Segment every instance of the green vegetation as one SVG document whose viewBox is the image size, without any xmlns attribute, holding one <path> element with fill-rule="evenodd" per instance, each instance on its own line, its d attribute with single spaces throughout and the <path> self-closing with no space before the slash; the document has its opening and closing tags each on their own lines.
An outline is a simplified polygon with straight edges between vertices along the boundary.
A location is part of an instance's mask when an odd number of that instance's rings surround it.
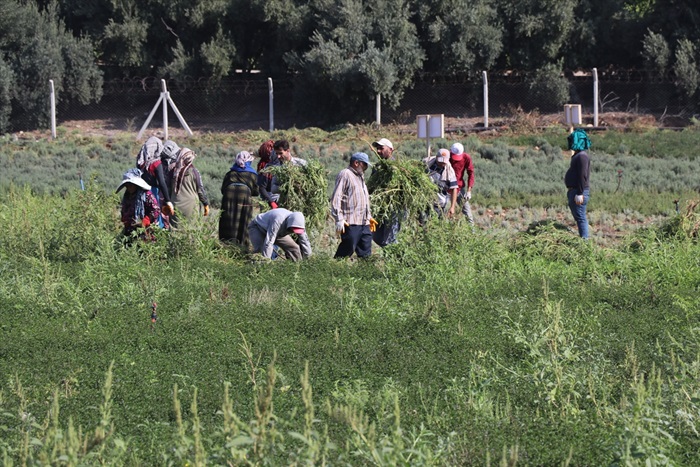
<svg viewBox="0 0 700 467">
<path fill-rule="evenodd" d="M 473 202 L 478 225 L 432 219 L 421 227 L 407 220 L 398 243 L 376 252 L 368 261 L 337 261 L 331 258 L 338 240 L 328 233 L 313 237 L 314 257 L 300 263 L 251 261 L 216 240 L 216 218 L 205 218 L 191 228 L 159 233 L 156 242 L 125 247 L 119 243 L 118 195 L 112 193 L 122 171 L 133 164 L 136 142 L 71 139 L 61 142 L 1 140 L 0 153 L 11 181 L 23 175 L 37 184 L 3 184 L 0 195 L 0 375 L 0 451 L 4 464 L 241 465 L 696 465 L 700 444 L 700 352 L 698 205 L 689 182 L 698 172 L 687 158 L 649 154 L 612 155 L 594 151 L 594 194 L 591 199 L 593 239 L 585 243 L 570 231 L 560 183 L 566 164 L 559 133 L 536 135 L 538 142 L 512 146 L 505 137 L 495 140 L 461 139 L 475 158 L 477 181 Z M 335 174 L 375 136 L 357 129 L 340 134 L 309 130 L 295 132 L 294 152 Z M 237 150 L 255 148 L 268 134 L 206 136 L 188 141 L 213 182 L 219 183 Z M 61 184 L 92 163 L 107 183 L 88 178 L 86 191 Z M 423 143 L 390 134 L 404 161 L 422 157 Z M 637 228 L 647 220 L 635 203 L 659 215 L 655 224 Z M 622 183 L 604 175 L 625 162 Z M 672 204 L 680 192 L 686 196 L 677 215 Z M 151 303 L 157 302 L 157 322 L 151 323 Z"/>
<path fill-rule="evenodd" d="M 62 0 L 0 0 L 0 31 L 0 133 L 48 126 L 48 79 L 54 79 L 60 109 L 69 110 L 102 97 L 104 77 L 108 82 L 170 79 L 172 89 L 201 86 L 201 100 L 206 112 L 217 113 L 234 95 L 220 85 L 227 79 L 293 78 L 291 93 L 295 108 L 306 121 L 298 124 L 330 125 L 369 121 L 377 94 L 387 108 L 398 109 L 406 91 L 417 83 L 446 80 L 474 84 L 484 70 L 496 76 L 526 76 L 532 109 L 561 111 L 561 104 L 581 97 L 568 91 L 575 82 L 573 71 L 597 68 L 614 81 L 627 70 L 639 70 L 651 84 L 665 83 L 664 89 L 640 86 L 640 94 L 628 103 L 666 113 L 663 109 L 685 118 L 697 113 L 700 76 L 697 67 L 700 36 L 695 19 L 700 15 L 700 3 L 689 0 L 658 1 L 546 0 L 434 0 L 428 3 L 415 0 L 242 0 L 198 2 L 195 6 L 184 0 L 127 2 Z M 119 100 L 120 105 L 134 105 L 136 97 L 130 95 Z M 474 103 L 457 112 L 472 112 Z"/>
</svg>

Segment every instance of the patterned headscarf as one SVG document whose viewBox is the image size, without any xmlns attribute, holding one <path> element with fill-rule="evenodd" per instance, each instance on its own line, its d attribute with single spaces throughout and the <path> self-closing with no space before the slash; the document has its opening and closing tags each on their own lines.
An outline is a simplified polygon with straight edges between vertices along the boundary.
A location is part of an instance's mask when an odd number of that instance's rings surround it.
<svg viewBox="0 0 700 467">
<path fill-rule="evenodd" d="M 242 151 L 237 154 L 233 165 L 230 170 L 238 172 L 245 172 L 258 173 L 251 167 L 251 163 L 254 159 L 252 155 L 247 151 Z"/>
<path fill-rule="evenodd" d="M 152 136 L 143 144 L 137 156 L 136 164 L 138 168 L 145 172 L 152 163 L 160 158 L 160 154 L 163 148 L 163 143 L 159 138 Z"/>
<path fill-rule="evenodd" d="M 190 148 L 182 148 L 179 153 L 179 156 L 172 171 L 173 189 L 175 194 L 179 193 L 185 176 L 187 171 L 192 165 L 196 154 Z"/>
</svg>

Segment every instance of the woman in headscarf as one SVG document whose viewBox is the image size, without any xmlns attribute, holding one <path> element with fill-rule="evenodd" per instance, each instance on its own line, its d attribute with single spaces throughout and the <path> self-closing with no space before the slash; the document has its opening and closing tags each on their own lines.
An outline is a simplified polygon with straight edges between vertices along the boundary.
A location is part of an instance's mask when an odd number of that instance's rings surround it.
<svg viewBox="0 0 700 467">
<path fill-rule="evenodd" d="M 131 168 L 123 176 L 123 180 L 115 192 L 119 192 L 122 188 L 126 188 L 121 205 L 121 220 L 124 226 L 122 233 L 123 236 L 130 238 L 134 232 L 141 228 L 139 237 L 146 240 L 152 240 L 153 236 L 152 231 L 150 226 L 155 223 L 160 215 L 160 209 L 155 197 L 151 191 L 151 186 L 143 179 L 141 170 L 137 168 Z"/>
<path fill-rule="evenodd" d="M 250 243 L 248 233 L 248 225 L 251 220 L 253 212 L 253 197 L 258 195 L 258 174 L 251 166 L 254 157 L 247 151 L 241 151 L 236 156 L 234 164 L 224 178 L 221 190 L 223 196 L 222 200 L 221 215 L 219 222 L 219 238 L 223 241 L 233 241 L 249 249 Z"/>
<path fill-rule="evenodd" d="M 163 149 L 163 142 L 157 137 L 153 136 L 148 138 L 141 148 L 137 156 L 136 163 L 137 168 L 141 170 L 144 179 L 147 184 L 151 185 L 151 190 L 159 204 L 159 206 L 163 206 L 162 213 L 164 215 L 159 218 L 160 227 L 169 228 L 169 221 L 167 217 L 173 214 L 174 206 L 171 199 L 165 176 L 165 171 L 160 156 Z"/>
<path fill-rule="evenodd" d="M 173 226 L 177 227 L 179 215 L 191 220 L 198 212 L 200 202 L 203 206 L 203 212 L 204 216 L 208 216 L 209 212 L 209 201 L 205 190 L 202 183 L 200 172 L 192 165 L 196 155 L 190 148 L 181 148 L 179 152 L 170 172 L 170 190 L 176 211 L 175 215 L 172 219 Z"/>
</svg>

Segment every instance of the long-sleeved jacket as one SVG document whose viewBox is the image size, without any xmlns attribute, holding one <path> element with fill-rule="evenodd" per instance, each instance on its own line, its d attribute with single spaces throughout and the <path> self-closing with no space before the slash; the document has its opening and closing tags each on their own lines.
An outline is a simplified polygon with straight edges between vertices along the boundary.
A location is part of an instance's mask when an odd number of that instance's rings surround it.
<svg viewBox="0 0 700 467">
<path fill-rule="evenodd" d="M 253 222 L 261 229 L 267 233 L 261 251 L 262 255 L 267 258 L 271 258 L 275 241 L 279 238 L 289 235 L 289 231 L 292 227 L 305 228 L 305 218 L 301 212 L 294 212 L 281 208 L 277 208 L 258 215 L 254 218 Z M 299 234 L 297 242 L 304 258 L 311 256 L 312 252 L 310 243 L 306 232 Z"/>
<path fill-rule="evenodd" d="M 331 200 L 331 212 L 332 216 L 336 222 L 343 221 L 350 225 L 368 225 L 371 217 L 370 204 L 368 191 L 364 180 L 364 176 L 353 169 L 349 167 L 340 172 L 337 177 L 334 191 Z"/>
</svg>

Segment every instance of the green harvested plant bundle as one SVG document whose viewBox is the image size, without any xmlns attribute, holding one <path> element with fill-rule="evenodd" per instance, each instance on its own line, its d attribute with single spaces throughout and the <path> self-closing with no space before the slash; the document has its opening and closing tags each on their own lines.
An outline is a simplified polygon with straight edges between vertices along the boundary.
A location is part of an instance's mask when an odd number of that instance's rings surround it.
<svg viewBox="0 0 700 467">
<path fill-rule="evenodd" d="M 403 213 L 410 216 L 422 214 L 436 199 L 437 187 L 430 179 L 426 172 L 425 165 L 419 161 L 413 160 L 404 161 L 392 160 L 382 160 L 376 163 L 367 184 L 370 195 L 371 209 L 374 218 L 381 222 L 387 222 L 398 213 Z"/>
<path fill-rule="evenodd" d="M 325 222 L 328 214 L 327 171 L 317 162 L 311 161 L 304 165 L 284 164 L 280 166 L 272 166 L 266 168 L 262 171 L 276 176 L 279 186 L 280 197 L 279 202 L 280 206 L 291 211 L 301 211 L 305 216 L 307 229 L 314 228 L 321 228 Z"/>
</svg>

